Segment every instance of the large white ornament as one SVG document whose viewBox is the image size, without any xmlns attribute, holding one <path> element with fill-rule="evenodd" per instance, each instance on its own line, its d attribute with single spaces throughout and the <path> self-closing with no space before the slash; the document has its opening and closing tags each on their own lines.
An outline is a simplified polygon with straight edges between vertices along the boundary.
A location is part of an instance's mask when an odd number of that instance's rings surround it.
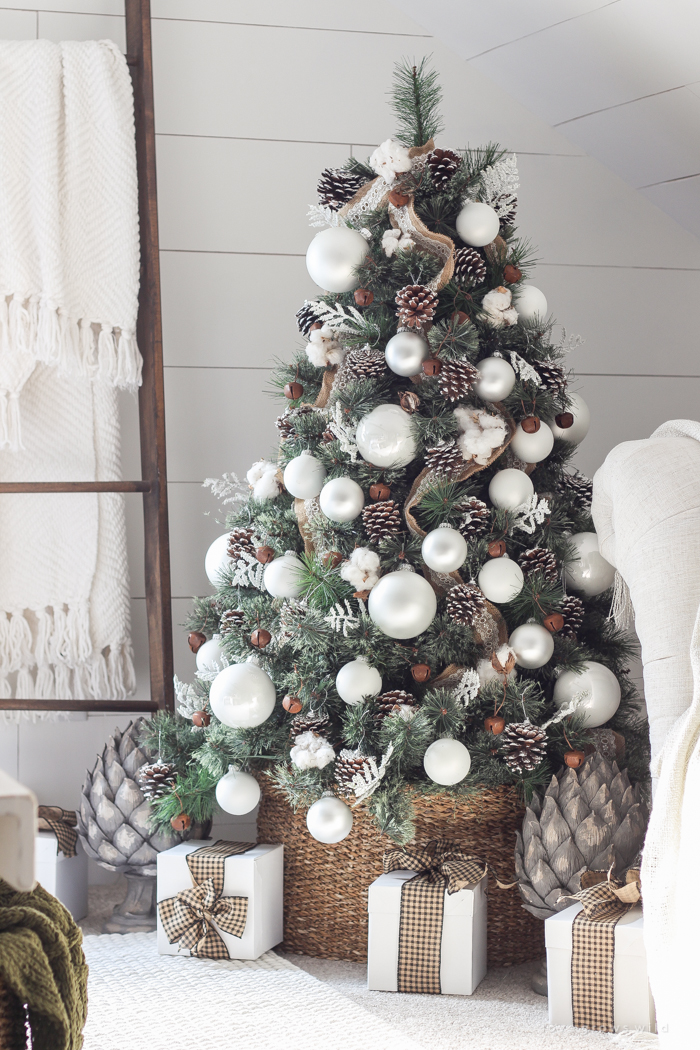
<svg viewBox="0 0 700 1050">
<path fill-rule="evenodd" d="M 343 701 L 350 705 L 355 705 L 360 703 L 367 697 L 377 696 L 382 690 L 382 678 L 378 670 L 370 665 L 365 658 L 359 658 L 342 666 L 336 676 L 336 690 Z"/>
<path fill-rule="evenodd" d="M 481 247 L 491 243 L 498 235 L 500 227 L 500 221 L 498 215 L 492 207 L 484 203 L 468 202 L 462 208 L 457 216 L 455 225 L 460 238 L 467 244 L 474 247 Z"/>
<path fill-rule="evenodd" d="M 510 446 L 514 453 L 525 463 L 537 463 L 543 460 L 551 453 L 554 443 L 554 436 L 550 427 L 544 421 L 540 421 L 540 428 L 534 433 L 526 433 L 520 423 L 517 427 Z"/>
<path fill-rule="evenodd" d="M 538 623 L 526 623 L 516 628 L 510 636 L 508 644 L 515 652 L 518 665 L 524 668 L 532 669 L 544 666 L 552 657 L 554 650 L 554 642 L 552 634 Z"/>
<path fill-rule="evenodd" d="M 574 422 L 571 427 L 563 429 L 558 426 L 555 421 L 550 426 L 555 437 L 569 442 L 578 444 L 584 439 L 588 432 L 590 425 L 590 410 L 581 395 L 577 393 L 568 394 L 570 405 L 566 411 L 570 412 L 574 418 Z"/>
<path fill-rule="evenodd" d="M 490 483 L 488 492 L 490 501 L 496 508 L 506 510 L 515 510 L 531 498 L 534 493 L 534 486 L 528 475 L 521 470 L 514 468 L 506 468 L 495 473 Z"/>
<path fill-rule="evenodd" d="M 222 723 L 233 728 L 250 728 L 262 724 L 271 715 L 275 705 L 276 693 L 274 684 L 265 671 L 254 663 L 247 662 L 228 666 L 220 671 L 211 686 L 209 699 L 211 710 Z"/>
<path fill-rule="evenodd" d="M 211 584 L 216 587 L 221 584 L 223 574 L 231 570 L 232 561 L 227 552 L 230 535 L 228 531 L 212 542 L 205 555 L 205 572 Z"/>
<path fill-rule="evenodd" d="M 467 542 L 460 532 L 452 528 L 440 527 L 426 534 L 421 549 L 421 555 L 426 565 L 435 572 L 444 573 L 450 573 L 460 568 L 464 563 L 468 550 Z"/>
<path fill-rule="evenodd" d="M 505 603 L 513 599 L 522 589 L 524 581 L 523 573 L 519 565 L 514 561 L 506 557 L 492 559 L 485 563 L 478 575 L 478 586 L 489 601 L 496 603 Z"/>
<path fill-rule="evenodd" d="M 353 816 L 349 807 L 341 800 L 333 796 L 324 796 L 311 805 L 307 813 L 307 828 L 314 839 L 325 844 L 335 844 L 347 837 L 353 826 Z"/>
<path fill-rule="evenodd" d="M 576 708 L 576 716 L 583 716 L 583 725 L 587 728 L 597 728 L 613 717 L 619 706 L 621 697 L 620 685 L 616 677 L 606 666 L 594 661 L 585 663 L 583 672 L 566 671 L 557 680 L 554 687 L 553 698 L 556 705 L 560 708 L 578 696 L 583 696 Z"/>
<path fill-rule="evenodd" d="M 217 803 L 225 812 L 235 815 L 244 815 L 255 809 L 261 797 L 261 790 L 257 781 L 249 774 L 240 771 L 233 765 L 229 765 L 229 772 L 218 781 L 215 792 Z"/>
<path fill-rule="evenodd" d="M 471 765 L 471 757 L 467 748 L 459 741 L 448 738 L 442 738 L 433 742 L 426 750 L 423 761 L 425 772 L 432 781 L 438 784 L 446 786 L 453 785 L 464 779 L 468 773 Z"/>
<path fill-rule="evenodd" d="M 263 582 L 267 591 L 275 598 L 294 598 L 299 596 L 303 588 L 300 574 L 304 567 L 300 559 L 294 554 L 287 554 L 274 559 L 266 565 L 263 576 Z"/>
<path fill-rule="evenodd" d="M 305 499 L 312 499 L 319 495 L 327 472 L 323 464 L 314 456 L 307 454 L 301 454 L 290 461 L 284 471 L 283 478 L 285 487 L 290 494 L 296 498 Z"/>
<path fill-rule="evenodd" d="M 383 404 L 374 409 L 361 419 L 356 432 L 355 441 L 364 460 L 380 468 L 389 468 L 405 466 L 413 460 L 418 452 L 410 415 L 397 405 Z"/>
<path fill-rule="evenodd" d="M 375 624 L 383 633 L 392 638 L 401 639 L 413 638 L 427 629 L 435 617 L 437 609 L 437 600 L 433 588 L 423 576 L 407 570 L 399 570 L 383 576 L 369 594 L 368 609 L 370 617 Z"/>
<path fill-rule="evenodd" d="M 519 319 L 525 321 L 533 321 L 537 318 L 545 319 L 547 315 L 547 300 L 542 291 L 530 284 L 518 285 L 517 297 L 514 304 Z"/>
<path fill-rule="evenodd" d="M 364 505 L 364 494 L 362 488 L 353 479 L 342 477 L 326 482 L 321 490 L 319 500 L 321 509 L 325 516 L 334 522 L 348 522 L 354 520 L 360 513 Z"/>
<path fill-rule="evenodd" d="M 511 393 L 516 381 L 516 373 L 510 364 L 502 358 L 494 357 L 487 357 L 475 366 L 482 375 L 476 384 L 475 391 L 478 397 L 487 402 L 500 402 Z"/>
<path fill-rule="evenodd" d="M 203 644 L 198 650 L 196 656 L 196 662 L 197 670 L 201 672 L 208 673 L 218 672 L 228 665 L 230 662 L 224 654 L 221 645 L 221 635 L 214 635 L 211 639 Z"/>
<path fill-rule="evenodd" d="M 306 253 L 306 263 L 309 274 L 314 282 L 321 288 L 329 292 L 338 293 L 351 291 L 358 287 L 359 281 L 354 271 L 362 262 L 368 252 L 368 243 L 360 233 L 347 227 L 338 226 L 326 229 L 316 234 Z"/>
<path fill-rule="evenodd" d="M 402 331 L 393 336 L 388 342 L 384 352 L 387 365 L 395 374 L 405 377 L 414 376 L 420 372 L 422 363 L 429 355 L 429 348 L 425 339 L 417 333 L 409 331 Z"/>
<path fill-rule="evenodd" d="M 569 543 L 578 554 L 578 560 L 568 563 L 565 570 L 566 581 L 571 588 L 589 597 L 600 594 L 613 585 L 615 577 L 615 569 L 599 552 L 598 535 L 594 532 L 580 532 L 569 537 Z"/>
</svg>

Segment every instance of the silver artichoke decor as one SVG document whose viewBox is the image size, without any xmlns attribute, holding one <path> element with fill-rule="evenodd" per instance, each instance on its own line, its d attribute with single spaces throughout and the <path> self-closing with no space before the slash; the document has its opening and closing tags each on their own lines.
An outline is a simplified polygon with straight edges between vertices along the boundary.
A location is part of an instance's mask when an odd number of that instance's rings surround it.
<svg viewBox="0 0 700 1050">
<path fill-rule="evenodd" d="M 524 908 L 535 916 L 544 919 L 572 904 L 572 900 L 559 900 L 563 896 L 580 891 L 580 875 L 587 870 L 609 870 L 613 865 L 615 872 L 621 872 L 634 863 L 642 847 L 649 815 L 647 804 L 639 785 L 632 787 L 626 771 L 596 752 L 588 758 L 578 770 L 570 768 L 553 777 L 542 799 L 535 795 L 526 811 L 521 834 L 517 833 L 515 867 Z"/>
<path fill-rule="evenodd" d="M 138 736 L 145 719 L 139 718 L 122 733 L 118 729 L 109 739 L 92 772 L 87 772 L 82 791 L 80 809 L 77 815 L 77 828 L 87 855 L 108 870 L 132 875 L 155 876 L 157 853 L 173 846 L 180 841 L 180 835 L 156 832 L 151 824 L 150 806 L 135 780 L 139 768 L 153 759 L 153 755 L 138 745 Z"/>
</svg>

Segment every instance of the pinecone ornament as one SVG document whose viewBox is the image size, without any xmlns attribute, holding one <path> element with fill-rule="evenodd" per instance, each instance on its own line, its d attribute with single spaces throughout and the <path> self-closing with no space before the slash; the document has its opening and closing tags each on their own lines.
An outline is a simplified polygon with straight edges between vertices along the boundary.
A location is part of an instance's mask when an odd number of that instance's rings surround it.
<svg viewBox="0 0 700 1050">
<path fill-rule="evenodd" d="M 503 743 L 501 749 L 507 765 L 511 771 L 519 774 L 534 770 L 545 757 L 547 737 L 546 731 L 526 720 L 521 723 L 511 723 L 506 725 L 502 739 Z"/>
<path fill-rule="evenodd" d="M 565 371 L 561 366 L 550 363 L 541 362 L 537 364 L 537 370 L 545 388 L 556 393 L 562 393 L 566 390 L 567 384 L 567 379 Z"/>
<path fill-rule="evenodd" d="M 553 552 L 546 548 L 537 547 L 525 551 L 519 556 L 518 561 L 521 568 L 526 576 L 539 573 L 549 582 L 556 583 L 559 578 L 559 569 L 556 557 Z"/>
<path fill-rule="evenodd" d="M 462 518 L 457 525 L 458 530 L 468 539 L 475 539 L 483 535 L 489 528 L 491 517 L 491 512 L 488 506 L 482 501 L 475 497 L 469 497 L 459 505 L 458 509 L 462 514 Z"/>
<path fill-rule="evenodd" d="M 480 253 L 472 247 L 464 247 L 456 250 L 454 254 L 454 271 L 453 278 L 458 284 L 474 286 L 480 285 L 485 280 L 487 273 L 486 265 Z"/>
<path fill-rule="evenodd" d="M 278 431 L 282 441 L 291 436 L 294 430 L 292 420 L 289 411 L 285 410 L 281 415 L 276 418 L 275 422 L 275 426 Z"/>
<path fill-rule="evenodd" d="M 242 610 L 226 610 L 221 614 L 219 629 L 221 634 L 223 635 L 239 631 L 242 627 L 244 618 L 244 614 Z"/>
<path fill-rule="evenodd" d="M 344 371 L 348 378 L 361 379 L 380 378 L 385 374 L 387 366 L 385 356 L 382 351 L 374 350 L 369 347 L 363 347 L 349 351 L 344 360 Z"/>
<path fill-rule="evenodd" d="M 232 560 L 236 561 L 246 554 L 254 555 L 256 547 L 256 545 L 253 541 L 253 530 L 248 528 L 234 528 L 229 535 L 227 553 Z"/>
<path fill-rule="evenodd" d="M 307 732 L 312 732 L 320 736 L 325 736 L 326 732 L 330 726 L 330 720 L 325 716 L 310 712 L 298 715 L 292 720 L 291 727 L 292 735 L 297 736 Z"/>
<path fill-rule="evenodd" d="M 295 314 L 299 331 L 305 337 L 307 337 L 313 324 L 320 321 L 316 313 L 317 301 L 305 301 L 302 307 Z"/>
<path fill-rule="evenodd" d="M 409 328 L 419 328 L 433 319 L 438 301 L 437 293 L 423 285 L 407 285 L 397 293 L 395 299 L 398 309 L 398 316 L 400 324 Z"/>
<path fill-rule="evenodd" d="M 448 477 L 461 471 L 465 464 L 462 454 L 455 441 L 442 441 L 426 451 L 425 462 L 427 467 L 440 477 Z"/>
<path fill-rule="evenodd" d="M 170 793 L 175 784 L 176 774 L 175 767 L 167 763 L 161 762 L 155 762 L 141 766 L 136 775 L 136 780 L 145 798 L 152 802 Z"/>
<path fill-rule="evenodd" d="M 322 172 L 317 185 L 317 190 L 320 204 L 328 207 L 335 211 L 341 209 L 354 195 L 363 184 L 363 180 L 361 176 L 343 169 L 326 168 Z"/>
<path fill-rule="evenodd" d="M 382 539 L 398 533 L 402 530 L 401 514 L 399 505 L 392 499 L 366 505 L 362 512 L 363 525 L 370 542 L 377 543 Z"/>
<path fill-rule="evenodd" d="M 589 510 L 592 500 L 593 481 L 579 472 L 575 470 L 573 474 L 563 473 L 557 484 L 557 488 L 559 492 L 571 499 L 572 498 L 576 505 L 582 510 Z"/>
<path fill-rule="evenodd" d="M 584 605 L 581 599 L 573 595 L 567 595 L 562 600 L 558 611 L 559 611 L 564 619 L 564 626 L 558 634 L 574 639 L 583 622 L 584 612 Z"/>
<path fill-rule="evenodd" d="M 454 174 L 461 163 L 461 159 L 459 155 L 453 151 L 437 148 L 429 154 L 427 162 L 433 184 L 439 189 L 443 188 L 447 184 Z"/>
<path fill-rule="evenodd" d="M 376 721 L 381 721 L 388 716 L 405 712 L 407 709 L 418 708 L 418 700 L 410 693 L 400 689 L 395 689 L 383 693 L 377 696 L 375 700 L 375 710 L 374 717 Z"/>
<path fill-rule="evenodd" d="M 438 376 L 438 383 L 440 391 L 447 401 L 455 402 L 467 399 L 479 376 L 478 370 L 468 362 L 445 361 Z"/>
<path fill-rule="evenodd" d="M 486 599 L 482 591 L 475 584 L 458 584 L 449 591 L 446 600 L 446 611 L 450 618 L 456 623 L 468 626 L 473 625 L 476 620 L 486 612 Z"/>
<path fill-rule="evenodd" d="M 354 789 L 352 783 L 353 779 L 356 775 L 371 772 L 368 762 L 368 756 L 359 750 L 342 749 L 336 758 L 334 768 L 334 775 L 341 794 L 347 797 L 354 795 Z"/>
</svg>

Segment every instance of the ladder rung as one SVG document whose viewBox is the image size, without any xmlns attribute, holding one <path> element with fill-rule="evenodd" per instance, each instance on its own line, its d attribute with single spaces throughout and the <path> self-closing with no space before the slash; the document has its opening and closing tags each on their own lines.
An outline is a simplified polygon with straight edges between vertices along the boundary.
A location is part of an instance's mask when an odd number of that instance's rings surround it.
<svg viewBox="0 0 700 1050">
<path fill-rule="evenodd" d="M 158 703 L 154 701 L 104 700 L 38 700 L 24 701 L 20 699 L 0 699 L 0 710 L 24 710 L 106 712 L 154 712 L 160 709 Z"/>
<path fill-rule="evenodd" d="M 0 482 L 0 493 L 104 493 L 147 493 L 153 490 L 154 483 L 150 481 L 139 481 L 51 482 Z"/>
</svg>

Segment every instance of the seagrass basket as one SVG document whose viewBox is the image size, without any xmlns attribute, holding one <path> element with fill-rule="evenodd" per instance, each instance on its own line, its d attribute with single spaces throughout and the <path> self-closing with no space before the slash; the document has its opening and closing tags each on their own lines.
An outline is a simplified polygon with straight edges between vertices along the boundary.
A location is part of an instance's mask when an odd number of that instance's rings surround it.
<svg viewBox="0 0 700 1050">
<path fill-rule="evenodd" d="M 369 884 L 381 874 L 383 851 L 395 844 L 380 833 L 363 805 L 354 808 L 354 829 L 346 839 L 335 845 L 324 845 L 313 839 L 307 831 L 305 810 L 294 813 L 281 793 L 263 777 L 263 792 L 258 819 L 258 838 L 261 843 L 281 843 L 285 845 L 284 932 L 283 950 L 315 957 L 361 962 L 367 960 L 367 897 Z M 521 826 L 524 811 L 512 787 L 491 788 L 462 801 L 447 795 L 414 797 L 418 843 L 441 837 L 456 841 L 492 866 L 502 883 L 514 882 L 515 831 Z M 544 924 L 522 909 L 518 888 L 499 890 L 491 878 L 488 902 L 488 962 L 490 966 L 513 965 L 544 956 Z"/>
</svg>

